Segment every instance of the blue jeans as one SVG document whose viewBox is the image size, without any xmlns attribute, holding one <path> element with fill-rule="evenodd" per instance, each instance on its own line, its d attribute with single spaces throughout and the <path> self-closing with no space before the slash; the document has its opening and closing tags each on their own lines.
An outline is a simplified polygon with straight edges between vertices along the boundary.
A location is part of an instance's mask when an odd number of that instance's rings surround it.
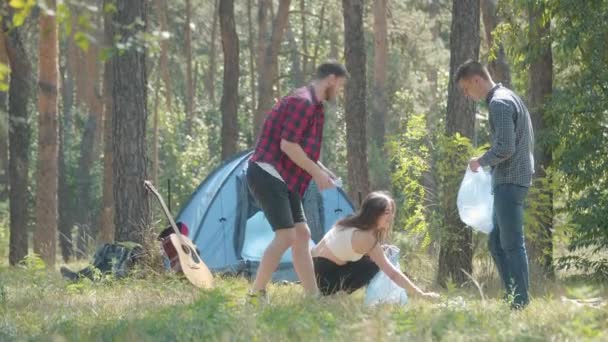
<svg viewBox="0 0 608 342">
<path fill-rule="evenodd" d="M 513 184 L 500 184 L 494 188 L 494 229 L 489 235 L 489 249 L 492 255 L 508 295 L 514 294 L 513 304 L 516 307 L 522 307 L 528 304 L 529 300 L 528 291 L 528 261 L 524 239 L 523 227 L 524 211 L 524 200 L 528 192 L 528 188 Z"/>
</svg>

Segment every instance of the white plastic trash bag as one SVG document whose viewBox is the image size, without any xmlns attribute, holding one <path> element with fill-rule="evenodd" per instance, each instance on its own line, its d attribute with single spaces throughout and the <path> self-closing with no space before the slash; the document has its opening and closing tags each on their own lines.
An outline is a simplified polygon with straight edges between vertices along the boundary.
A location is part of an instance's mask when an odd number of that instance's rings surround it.
<svg viewBox="0 0 608 342">
<path fill-rule="evenodd" d="M 466 172 L 458 193 L 457 202 L 458 211 L 461 219 L 464 223 L 478 231 L 488 234 L 493 230 L 493 204 L 494 198 L 492 192 L 492 181 L 490 172 L 484 170 L 481 167 L 478 172 L 473 172 L 468 166 Z"/>
<path fill-rule="evenodd" d="M 391 280 L 383 271 L 379 271 L 372 279 L 367 287 L 366 291 L 365 304 L 368 305 L 375 305 L 383 303 L 386 304 L 399 304 L 403 305 L 407 303 L 408 299 L 406 291 Z M 398 268 L 399 268 L 399 254 L 400 250 L 395 246 L 389 246 L 385 251 L 385 253 L 392 264 Z"/>
</svg>

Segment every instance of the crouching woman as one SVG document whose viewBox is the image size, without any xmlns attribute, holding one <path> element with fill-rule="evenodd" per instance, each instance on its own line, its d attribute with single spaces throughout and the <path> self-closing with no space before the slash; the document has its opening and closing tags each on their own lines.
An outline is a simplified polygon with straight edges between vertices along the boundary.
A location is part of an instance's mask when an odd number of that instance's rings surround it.
<svg viewBox="0 0 608 342">
<path fill-rule="evenodd" d="M 338 221 L 325 235 L 312 251 L 315 273 L 319 288 L 323 295 L 330 295 L 340 291 L 351 293 L 369 284 L 372 278 L 381 270 L 393 281 L 411 296 L 416 295 L 427 298 L 439 298 L 438 294 L 421 290 L 399 269 L 393 265 L 385 254 L 382 245 L 385 241 L 392 226 L 395 210 L 394 200 L 387 194 L 383 192 L 372 192 L 364 200 L 359 210 L 353 215 Z"/>
</svg>

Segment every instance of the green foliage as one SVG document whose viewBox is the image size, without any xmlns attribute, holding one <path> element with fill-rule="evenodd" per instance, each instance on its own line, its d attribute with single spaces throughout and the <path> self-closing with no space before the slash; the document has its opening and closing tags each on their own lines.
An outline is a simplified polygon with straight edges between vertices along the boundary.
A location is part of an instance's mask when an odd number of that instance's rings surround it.
<svg viewBox="0 0 608 342">
<path fill-rule="evenodd" d="M 451 137 L 428 131 L 426 115 L 412 115 L 405 125 L 404 133 L 392 137 L 386 145 L 392 162 L 395 166 L 392 175 L 392 181 L 399 207 L 396 227 L 402 228 L 421 239 L 420 247 L 425 248 L 433 241 L 438 241 L 445 232 L 446 220 L 449 216 L 457 215 L 456 206 L 456 199 L 457 191 L 462 180 L 469 160 L 473 157 L 481 155 L 487 144 L 477 149 L 473 147 L 470 140 L 457 134 Z M 436 190 L 425 186 L 424 176 L 437 184 Z"/>
<path fill-rule="evenodd" d="M 390 180 L 387 176 L 391 174 L 391 165 L 390 161 L 386 156 L 388 155 L 385 150 L 377 146 L 373 143 L 368 143 L 368 163 L 369 179 L 371 188 L 377 190 L 389 190 Z"/>
<path fill-rule="evenodd" d="M 37 0 L 11 0 L 7 4 L 13 9 L 12 22 L 7 25 L 7 27 L 18 27 L 22 25 L 30 14 L 32 10 L 37 4 Z M 0 63 L 0 91 L 8 91 L 8 86 L 7 79 L 10 72 L 9 66 L 4 64 L 5 63 Z M 0 25 L 5 18 L 5 17 L 1 17 L 0 20 Z"/>
<path fill-rule="evenodd" d="M 549 196 L 540 190 L 553 189 L 556 208 L 554 233 L 568 237 L 572 254 L 562 259 L 560 265 L 605 274 L 607 259 L 586 256 L 582 251 L 605 251 L 608 247 L 608 217 L 605 209 L 608 205 L 608 113 L 607 70 L 606 25 L 608 9 L 605 0 L 579 1 L 575 0 L 541 1 L 508 0 L 499 2 L 502 22 L 493 35 L 504 44 L 513 78 L 513 88 L 523 95 L 527 87 L 529 62 L 538 54 L 537 47 L 529 43 L 529 29 L 526 11 L 532 6 L 545 5 L 545 10 L 537 23 L 551 22 L 554 62 L 554 94 L 546 108 L 548 129 L 537 133 L 537 142 L 553 150 L 554 167 L 531 188 L 526 215 L 527 232 L 533 235 L 542 230 L 540 222 L 548 221 Z M 469 143 L 457 137 L 442 137 L 449 58 L 450 1 L 409 0 L 389 3 L 388 34 L 387 131 L 390 136 L 384 149 L 371 145 L 368 156 L 372 186 L 390 178 L 399 206 L 396 228 L 421 238 L 419 246 L 426 247 L 440 236 L 446 214 L 454 214 L 456 190 L 468 159 L 477 154 Z M 183 24 L 184 1 L 168 2 L 166 9 L 168 24 L 166 32 L 160 32 L 155 9 L 151 5 L 146 30 L 139 19 L 127 27 L 139 32 L 128 40 L 118 35 L 114 37 L 115 46 L 103 47 L 98 39 L 102 15 L 118 13 L 114 3 L 91 5 L 70 0 L 57 3 L 56 14 L 63 40 L 70 39 L 83 51 L 97 44 L 101 61 L 106 61 L 130 48 L 146 49 L 150 80 L 157 80 L 159 43 L 163 39 L 169 42 L 169 62 L 173 108 L 160 104 L 160 189 L 169 178 L 173 183 L 172 202 L 174 208 L 181 207 L 195 188 L 221 161 L 221 114 L 218 106 L 222 80 L 221 35 L 215 27 L 215 66 L 211 65 L 214 1 L 202 2 L 193 8 L 192 20 L 196 94 L 195 119 L 189 136 L 185 134 L 183 106 L 186 96 L 184 53 L 185 28 Z M 342 16 L 340 2 L 306 1 L 306 15 L 302 16 L 296 11 L 290 14 L 290 26 L 298 52 L 292 53 L 290 44 L 283 44 L 280 52 L 275 96 L 283 96 L 299 85 L 294 74 L 296 64 L 308 66 L 303 78 L 307 82 L 313 68 L 313 53 L 317 64 L 335 56 L 340 62 L 343 49 Z M 259 75 L 250 71 L 249 53 L 257 54 L 257 5 L 252 8 L 253 46 L 249 43 L 246 1 L 235 5 L 235 18 L 241 46 L 239 92 L 239 149 L 249 148 L 254 142 L 252 120 L 256 99 L 250 80 L 256 82 Z M 322 161 L 346 181 L 347 176 L 345 115 L 342 102 L 338 106 L 328 105 Z M 37 28 L 33 20 L 25 21 L 36 7 L 45 10 L 43 2 L 35 0 L 11 0 L 7 3 L 14 9 L 11 27 L 22 26 L 24 40 L 35 67 Z M 70 136 L 65 152 L 67 182 L 71 192 L 66 201 L 78 201 L 76 191 L 80 141 L 84 123 L 79 111 L 73 125 L 65 134 Z M 373 78 L 372 2 L 366 4 L 365 26 L 369 89 Z M 99 158 L 93 166 L 91 211 L 98 212 L 101 193 L 101 164 Z M 36 174 L 36 115 L 29 115 L 33 123 L 30 174 Z M 8 240 L 8 210 L 0 209 L 5 215 L 0 220 L 0 242 Z M 7 89 L 8 66 L 0 65 L 0 91 Z M 481 120 L 476 141 L 487 142 L 487 129 Z M 438 188 L 426 189 L 422 179 L 425 175 L 432 178 Z M 35 177 L 30 177 L 28 196 L 33 197 L 36 190 Z M 306 24 L 307 52 L 303 47 L 304 24 Z M 1 255 L 7 255 L 6 243 L 0 245 Z M 495 46 L 489 50 L 490 60 L 497 54 Z M 155 99 L 148 97 L 149 109 Z M 33 103 L 29 111 L 37 112 Z M 214 100 L 209 94 L 215 88 Z"/>
<path fill-rule="evenodd" d="M 486 146 L 475 149 L 468 138 L 457 133 L 452 136 L 441 135 L 438 140 L 434 158 L 436 165 L 436 173 L 438 188 L 438 211 L 441 239 L 451 239 L 446 228 L 450 224 L 456 222 L 460 222 L 457 211 L 456 203 L 458 190 L 463 179 L 469 160 L 474 157 L 481 155 Z"/>
<path fill-rule="evenodd" d="M 57 17 L 56 15 L 58 25 L 63 25 L 65 32 L 68 36 L 72 34 L 72 28 L 73 30 L 71 19 L 71 13 L 70 9 L 66 3 L 60 3 L 58 4 L 57 5 L 57 11 L 56 9 Z"/>
<path fill-rule="evenodd" d="M 440 185 L 440 191 L 441 203 L 447 203 L 441 207 L 447 210 L 455 204 L 456 195 L 452 189 L 457 189 L 462 180 L 469 160 L 480 153 L 475 153 L 471 141 L 457 133 L 451 137 L 443 135 L 439 137 L 436 151 L 437 169 L 438 181 Z"/>
<path fill-rule="evenodd" d="M 555 168 L 564 174 L 565 184 L 560 186 L 567 200 L 565 207 L 573 227 L 569 249 L 573 251 L 590 249 L 596 252 L 608 250 L 608 171 L 608 113 L 606 109 L 608 105 L 608 92 L 605 85 L 608 78 L 606 67 L 608 60 L 608 49 L 605 43 L 605 38 L 608 33 L 605 23 L 608 18 L 608 4 L 604 1 L 561 1 L 553 5 L 556 25 L 553 31 L 555 42 L 556 66 L 560 72 L 557 88 L 549 107 L 549 121 L 554 129 L 546 134 L 548 143 L 555 147 L 554 152 Z M 604 277 L 608 276 L 608 258 L 592 259 L 573 255 L 572 258 L 561 259 L 561 266 L 578 266 Z"/>
<path fill-rule="evenodd" d="M 194 120 L 192 127 L 191 135 L 186 134 L 182 123 L 178 119 L 183 113 L 175 113 L 167 112 L 160 116 L 160 125 L 164 128 L 160 131 L 159 142 L 159 158 L 160 162 L 159 183 L 159 189 L 164 185 L 167 179 L 171 179 L 172 189 L 172 208 L 178 209 L 182 207 L 199 184 L 219 163 L 219 153 L 215 154 L 208 142 L 212 141 L 218 143 L 220 139 L 212 140 L 207 138 L 212 130 L 200 120 Z"/>
<path fill-rule="evenodd" d="M 74 40 L 77 46 L 83 50 L 83 51 L 87 51 L 89 47 L 89 40 L 87 36 L 84 33 L 80 32 L 76 32 L 74 35 Z"/>
<path fill-rule="evenodd" d="M 10 73 L 10 67 L 4 63 L 0 63 L 0 91 L 4 92 L 8 91 L 8 85 L 7 80 L 8 76 Z"/>
<path fill-rule="evenodd" d="M 321 151 L 321 161 L 333 172 L 342 179 L 347 190 L 347 176 L 346 137 L 346 133 L 345 114 L 342 106 L 337 107 L 333 104 L 325 106 L 325 125 L 323 133 L 323 145 Z M 350 199 L 354 202 L 358 199 Z"/>
<path fill-rule="evenodd" d="M 29 275 L 30 287 L 33 290 L 31 296 L 33 300 L 39 299 L 46 295 L 50 291 L 52 287 L 47 280 L 47 268 L 44 261 L 40 257 L 40 256 L 34 253 L 29 253 L 20 264 Z"/>
<path fill-rule="evenodd" d="M 9 208 L 8 201 L 0 201 L 0 257 L 4 260 L 8 260 L 9 242 Z"/>
<path fill-rule="evenodd" d="M 553 167 L 548 171 L 549 179 L 540 179 L 531 189 L 528 203 L 530 213 L 526 215 L 526 228 L 537 229 L 534 217 L 541 217 L 548 204 L 545 195 L 538 196 L 541 185 L 553 190 L 558 220 L 554 219 L 554 232 L 568 237 L 570 254 L 560 259 L 558 266 L 563 269 L 575 268 L 604 277 L 608 259 L 590 257 L 585 251 L 605 251 L 608 247 L 608 217 L 605 209 L 608 204 L 608 177 L 606 172 L 608 165 L 608 132 L 607 128 L 608 116 L 605 110 L 608 103 L 608 93 L 605 86 L 608 75 L 605 66 L 608 61 L 608 50 L 605 43 L 608 6 L 605 1 L 578 1 L 574 0 L 554 1 L 535 1 L 512 0 L 500 2 L 500 14 L 505 20 L 493 34 L 503 40 L 514 76 L 514 89 L 526 89 L 529 63 L 539 56 L 539 47 L 530 43 L 530 25 L 524 18 L 528 18 L 528 11 L 544 6 L 544 10 L 534 23 L 539 26 L 551 21 L 551 34 L 546 39 L 552 39 L 553 69 L 553 93 L 545 105 L 545 130 L 535 132 L 537 136 L 537 144 L 552 151 Z"/>
<path fill-rule="evenodd" d="M 117 12 L 118 10 L 115 4 L 111 2 L 109 2 L 104 4 L 104 8 L 103 9 L 104 13 L 113 14 Z"/>
<path fill-rule="evenodd" d="M 13 16 L 13 25 L 16 27 L 20 26 L 24 23 L 25 19 L 29 16 L 33 8 L 38 4 L 38 0 L 10 0 L 9 5 L 11 7 L 15 10 Z"/>
<path fill-rule="evenodd" d="M 398 228 L 414 233 L 427 235 L 425 239 L 427 245 L 429 240 L 427 233 L 429 227 L 425 215 L 425 198 L 426 192 L 422 180 L 423 173 L 429 171 L 430 151 L 426 140 L 428 133 L 426 128 L 424 115 L 413 115 L 407 123 L 406 129 L 402 134 L 390 138 L 387 144 L 388 155 L 391 156 L 391 161 L 395 166 L 395 170 L 392 174 L 392 182 L 395 189 L 397 202 L 401 204 L 397 214 Z"/>
<path fill-rule="evenodd" d="M 547 243 L 553 242 L 555 245 L 559 245 L 562 229 L 557 230 L 555 226 L 552 227 L 551 235 L 548 235 L 546 229 L 546 222 L 553 222 L 553 218 L 555 214 L 554 208 L 555 206 L 554 195 L 560 193 L 560 184 L 558 175 L 554 168 L 550 168 L 545 171 L 546 175 L 544 177 L 536 176 L 531 187 L 529 188 L 524 215 L 524 222 L 526 238 L 527 242 L 537 242 L 535 246 L 547 246 Z M 542 250 L 537 257 L 548 255 L 553 256 L 553 250 Z M 565 228 L 558 223 L 555 225 L 561 228 Z M 533 256 L 529 255 L 530 259 Z"/>
<path fill-rule="evenodd" d="M 413 297 L 406 306 L 385 305 L 370 307 L 362 305 L 363 293 L 358 292 L 351 296 L 342 294 L 318 299 L 305 298 L 299 285 L 269 286 L 270 304 L 247 304 L 244 300 L 248 283 L 243 279 L 217 278 L 215 290 L 202 291 L 195 289 L 184 280 L 172 275 L 150 276 L 144 279 L 131 278 L 113 282 L 68 284 L 55 273 L 46 273 L 42 287 L 32 286 L 34 276 L 31 270 L 15 269 L 0 269 L 0 339 L 4 341 L 19 340 L 115 341 L 136 340 L 155 341 L 178 340 L 233 340 L 237 341 L 302 340 L 358 341 L 363 340 L 437 340 L 448 341 L 481 340 L 503 341 L 520 340 L 602 340 L 608 337 L 608 314 L 606 310 L 546 297 L 537 297 L 525 311 L 513 313 L 504 302 L 496 300 L 479 301 L 472 292 L 453 289 L 438 302 L 432 303 Z M 558 290 L 582 302 L 605 294 L 606 287 L 573 285 Z"/>
<path fill-rule="evenodd" d="M 23 267 L 24 265 L 25 269 L 30 271 L 34 274 L 40 274 L 45 268 L 46 267 L 44 262 L 38 255 L 34 254 L 28 254 L 25 258 L 23 262 Z"/>
</svg>

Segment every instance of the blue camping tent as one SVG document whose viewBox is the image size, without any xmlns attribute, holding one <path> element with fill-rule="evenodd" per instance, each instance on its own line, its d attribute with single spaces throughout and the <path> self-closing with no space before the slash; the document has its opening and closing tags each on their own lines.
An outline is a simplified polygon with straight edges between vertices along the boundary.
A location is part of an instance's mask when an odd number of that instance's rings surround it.
<svg viewBox="0 0 608 342">
<path fill-rule="evenodd" d="M 263 213 L 259 208 L 247 187 L 245 173 L 252 151 L 245 151 L 228 160 L 209 175 L 196 190 L 178 215 L 177 220 L 186 223 L 190 230 L 190 237 L 200 250 L 202 259 L 213 272 L 224 272 L 249 276 L 254 276 L 263 252 L 274 236 L 270 226 Z M 341 189 L 335 188 L 320 192 L 312 181 L 303 199 L 303 205 L 312 236 L 311 247 L 318 242 L 337 220 L 353 212 L 353 206 Z M 272 278 L 276 281 L 297 279 L 292 263 L 289 249 L 282 258 L 279 268 Z"/>
</svg>

